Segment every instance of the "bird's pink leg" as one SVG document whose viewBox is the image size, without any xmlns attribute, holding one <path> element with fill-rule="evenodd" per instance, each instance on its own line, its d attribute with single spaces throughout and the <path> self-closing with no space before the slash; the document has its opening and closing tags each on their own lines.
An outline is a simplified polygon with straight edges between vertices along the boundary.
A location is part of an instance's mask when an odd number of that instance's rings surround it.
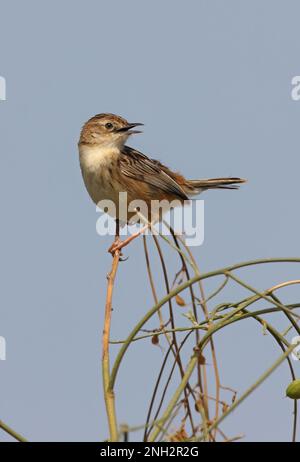
<svg viewBox="0 0 300 462">
<path fill-rule="evenodd" d="M 119 221 L 120 220 L 116 219 L 116 225 L 115 238 L 113 244 L 109 247 L 108 252 L 112 254 L 113 256 L 116 250 L 116 247 L 122 242 L 120 239 L 120 228 Z"/>
</svg>

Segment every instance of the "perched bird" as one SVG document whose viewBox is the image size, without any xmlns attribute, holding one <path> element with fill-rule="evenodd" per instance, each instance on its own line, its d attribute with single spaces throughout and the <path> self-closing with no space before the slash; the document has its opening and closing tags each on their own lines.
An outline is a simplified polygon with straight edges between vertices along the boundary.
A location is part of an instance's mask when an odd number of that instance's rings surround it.
<svg viewBox="0 0 300 462">
<path fill-rule="evenodd" d="M 193 180 L 189 180 L 180 174 L 171 170 L 157 160 L 152 159 L 125 144 L 128 138 L 132 135 L 141 132 L 135 128 L 144 124 L 138 123 L 130 123 L 122 117 L 112 114 L 103 113 L 94 116 L 85 123 L 80 134 L 79 149 L 80 164 L 83 178 L 86 188 L 92 200 L 97 204 L 103 200 L 108 199 L 114 202 L 118 211 L 119 192 L 126 192 L 128 196 L 128 203 L 137 199 L 145 201 L 150 210 L 152 200 L 160 201 L 166 200 L 171 202 L 176 199 L 183 202 L 207 189 L 238 189 L 238 184 L 246 181 L 241 178 L 220 178 Z M 113 254 L 129 243 L 135 237 L 141 233 L 134 234 L 122 242 L 119 238 L 119 218 L 116 214 L 116 240 L 109 250 Z"/>
</svg>

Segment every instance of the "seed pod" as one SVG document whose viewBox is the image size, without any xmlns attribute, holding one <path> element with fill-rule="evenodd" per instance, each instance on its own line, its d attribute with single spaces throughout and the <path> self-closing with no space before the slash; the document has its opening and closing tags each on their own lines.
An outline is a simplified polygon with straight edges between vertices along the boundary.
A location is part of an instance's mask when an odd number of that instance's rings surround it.
<svg viewBox="0 0 300 462">
<path fill-rule="evenodd" d="M 289 385 L 286 390 L 286 396 L 292 399 L 300 399 L 300 379 L 299 379 L 292 381 Z"/>
<path fill-rule="evenodd" d="M 222 413 L 224 413 L 229 409 L 229 405 L 228 404 L 224 402 L 223 404 L 222 402 Z"/>
<path fill-rule="evenodd" d="M 196 401 L 195 404 L 195 408 L 196 412 L 200 413 L 202 408 L 203 408 L 203 404 L 201 399 L 200 399 Z"/>
<path fill-rule="evenodd" d="M 183 298 L 178 294 L 175 297 L 175 298 L 177 305 L 182 306 L 180 307 L 186 306 L 186 304 Z"/>
<path fill-rule="evenodd" d="M 206 363 L 206 359 L 202 354 L 200 351 L 198 358 L 198 361 L 199 365 L 205 365 Z"/>
<path fill-rule="evenodd" d="M 151 341 L 153 345 L 158 345 L 159 343 L 159 336 L 156 334 L 155 334 L 151 337 Z"/>
</svg>

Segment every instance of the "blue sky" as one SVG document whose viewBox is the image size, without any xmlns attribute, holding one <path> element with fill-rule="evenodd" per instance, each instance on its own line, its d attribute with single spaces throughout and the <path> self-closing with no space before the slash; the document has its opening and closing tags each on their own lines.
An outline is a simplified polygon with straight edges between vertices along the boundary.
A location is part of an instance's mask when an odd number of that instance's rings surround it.
<svg viewBox="0 0 300 462">
<path fill-rule="evenodd" d="M 181 2 L 176 0 L 144 2 L 135 0 L 108 2 L 90 0 L 43 3 L 32 0 L 23 3 L 14 1 L 1 3 L 0 49 L 1 53 L 0 73 L 7 81 L 7 100 L 0 102 L 1 141 L 1 274 L 0 333 L 7 341 L 7 361 L 0 361 L 0 418 L 33 441 L 96 441 L 107 437 L 101 387 L 100 362 L 100 340 L 103 321 L 106 275 L 112 260 L 106 251 L 111 243 L 111 237 L 100 238 L 95 231 L 97 213 L 84 188 L 78 163 L 77 142 L 82 123 L 95 113 L 112 112 L 145 124 L 144 133 L 132 141 L 135 147 L 190 177 L 242 176 L 249 181 L 240 191 L 211 191 L 202 196 L 205 201 L 205 242 L 194 253 L 203 272 L 240 261 L 256 258 L 299 255 L 299 120 L 300 102 L 291 99 L 291 79 L 300 73 L 299 2 L 218 0 Z M 285 364 L 223 424 L 229 436 L 244 433 L 248 441 L 290 439 L 292 407 L 283 397 L 289 378 Z M 268 336 L 264 336 L 254 322 L 234 325 L 216 338 L 223 383 L 243 392 L 280 354 Z M 148 397 L 163 357 L 161 350 L 145 342 L 132 348 L 121 370 L 117 390 L 118 421 L 136 425 L 143 422 Z M 139 239 L 125 251 L 131 257 L 120 268 L 114 302 L 113 338 L 124 338 L 153 302 L 144 266 L 142 243 Z M 297 264 L 247 270 L 247 280 L 261 290 L 286 279 L 297 279 L 299 272 Z M 297 287 L 284 292 L 286 302 L 297 301 Z M 227 296 L 236 300 L 241 292 L 232 290 Z M 287 323 L 278 319 L 278 325 L 283 330 Z M 10 439 L 1 433 L 0 441 Z"/>
</svg>

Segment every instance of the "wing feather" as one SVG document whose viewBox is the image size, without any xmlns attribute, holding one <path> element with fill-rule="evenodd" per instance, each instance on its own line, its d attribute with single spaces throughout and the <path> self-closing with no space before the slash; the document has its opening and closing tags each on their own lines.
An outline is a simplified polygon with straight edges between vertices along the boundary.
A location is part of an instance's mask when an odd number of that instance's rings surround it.
<svg viewBox="0 0 300 462">
<path fill-rule="evenodd" d="M 174 195 L 184 200 L 188 200 L 188 197 L 180 185 L 167 173 L 168 169 L 157 160 L 151 159 L 142 153 L 134 149 L 124 145 L 119 160 L 119 164 L 122 174 L 123 174 L 138 181 L 144 182 L 166 193 Z"/>
</svg>

